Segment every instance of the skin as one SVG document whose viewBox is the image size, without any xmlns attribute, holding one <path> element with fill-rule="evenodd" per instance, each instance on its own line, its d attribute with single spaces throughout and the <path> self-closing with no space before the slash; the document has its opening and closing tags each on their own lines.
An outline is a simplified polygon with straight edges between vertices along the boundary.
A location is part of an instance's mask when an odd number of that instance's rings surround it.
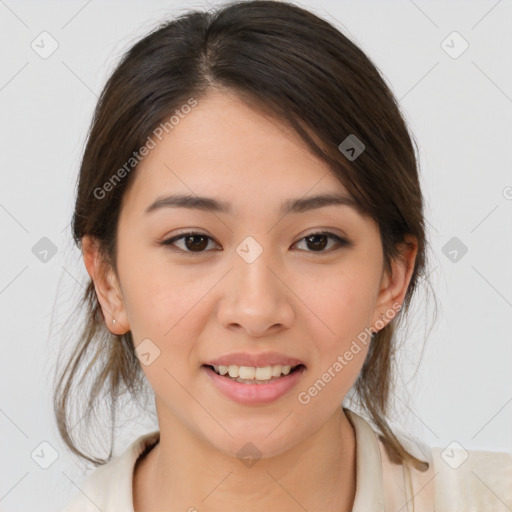
<svg viewBox="0 0 512 512">
<path fill-rule="evenodd" d="M 328 192 L 348 193 L 320 159 L 310 153 L 295 135 L 282 124 L 245 105 L 233 94 L 216 90 L 203 99 L 145 158 L 125 196 L 118 226 L 118 275 L 103 267 L 93 239 L 84 236 L 82 248 L 85 265 L 93 281 L 110 331 L 119 335 L 131 330 L 135 346 L 148 337 L 160 350 L 160 356 L 142 368 L 154 390 L 161 440 L 144 458 L 134 474 L 133 498 L 136 512 L 161 510 L 242 511 L 352 510 L 356 486 L 355 433 L 340 405 L 359 374 L 368 348 L 361 343 L 362 350 L 305 406 L 297 400 L 297 393 L 308 389 L 350 346 L 357 336 L 403 299 L 411 277 L 417 250 L 414 238 L 402 247 L 403 259 L 394 262 L 391 274 L 384 272 L 380 234 L 376 222 L 347 206 L 337 205 L 283 216 L 277 211 L 284 200 Z M 212 385 L 200 366 L 209 359 L 239 350 L 253 352 L 275 351 L 301 359 L 307 368 L 295 389 L 268 405 L 241 405 L 230 400 Z M 213 197 L 231 203 L 234 215 L 179 208 L 164 208 L 147 215 L 143 210 L 162 194 L 189 193 Z M 184 238 L 175 242 L 175 250 L 157 243 L 190 230 L 212 237 L 199 254 Z M 326 229 L 349 240 L 353 244 L 340 248 L 334 239 L 326 238 L 327 247 L 318 250 L 303 237 Z M 250 265 L 236 253 L 237 246 L 250 234 L 264 250 Z M 248 440 L 258 448 L 262 458 L 248 468 L 237 457 L 238 451 Z"/>
</svg>

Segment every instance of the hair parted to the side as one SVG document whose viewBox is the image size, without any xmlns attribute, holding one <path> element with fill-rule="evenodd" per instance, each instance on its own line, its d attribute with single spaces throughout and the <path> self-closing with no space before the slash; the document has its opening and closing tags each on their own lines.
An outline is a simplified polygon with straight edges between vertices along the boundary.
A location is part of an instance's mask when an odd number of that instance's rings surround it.
<svg viewBox="0 0 512 512">
<path fill-rule="evenodd" d="M 292 3 L 269 1 L 234 1 L 211 11 L 191 11 L 161 25 L 129 49 L 106 83 L 96 107 L 80 167 L 72 229 L 74 241 L 79 248 L 85 234 L 96 239 L 105 261 L 116 272 L 116 230 L 123 198 L 136 172 L 136 166 L 99 199 L 96 192 L 142 147 L 158 125 L 192 97 L 199 102 L 213 89 L 234 93 L 249 105 L 286 124 L 298 134 L 311 151 L 325 161 L 357 202 L 361 210 L 373 218 L 379 225 L 386 270 L 399 254 L 397 245 L 409 234 L 417 238 L 418 250 L 414 271 L 400 313 L 372 338 L 367 357 L 352 392 L 380 433 L 393 458 L 424 469 L 423 462 L 408 452 L 393 433 L 387 419 L 394 382 L 395 328 L 408 312 L 411 299 L 421 279 L 426 280 L 426 236 L 423 201 L 413 141 L 396 100 L 376 67 L 363 52 L 334 26 L 312 13 Z M 100 400 L 108 399 L 114 427 L 118 398 L 128 391 L 133 399 L 137 399 L 144 387 L 145 377 L 135 353 L 131 331 L 119 337 L 109 332 L 91 279 L 77 309 L 86 309 L 85 323 L 70 357 L 55 379 L 54 407 L 60 436 L 73 452 L 96 465 L 108 462 L 83 452 L 72 437 L 71 412 L 83 406 L 82 426 L 88 424 L 90 414 Z M 351 133 L 363 142 L 366 149 L 351 162 L 337 147 Z M 90 389 L 85 387 L 86 377 L 92 380 Z"/>
</svg>

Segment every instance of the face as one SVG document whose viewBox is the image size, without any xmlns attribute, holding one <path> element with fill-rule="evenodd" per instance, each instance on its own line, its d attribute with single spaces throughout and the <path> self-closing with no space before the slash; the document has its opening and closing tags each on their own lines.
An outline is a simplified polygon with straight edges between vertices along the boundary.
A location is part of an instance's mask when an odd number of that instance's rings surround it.
<svg viewBox="0 0 512 512">
<path fill-rule="evenodd" d="M 96 287 L 106 318 L 116 317 L 116 325 L 107 322 L 113 333 L 131 330 L 135 345 L 144 354 L 142 368 L 155 392 L 160 429 L 177 425 L 219 451 L 234 455 L 249 439 L 266 456 L 276 455 L 308 438 L 339 411 L 343 399 L 357 378 L 369 346 L 357 341 L 361 334 L 403 298 L 411 275 L 405 266 L 395 266 L 393 275 L 384 274 L 381 241 L 377 224 L 348 204 L 334 204 L 284 211 L 294 200 L 327 194 L 350 198 L 347 191 L 322 162 L 306 150 L 298 138 L 280 124 L 247 107 L 235 96 L 216 91 L 200 101 L 144 159 L 124 200 L 118 226 L 118 279 L 112 289 Z M 203 366 L 210 361 L 232 366 L 259 367 L 274 366 L 282 362 L 301 364 L 296 371 L 263 384 L 236 382 Z M 225 205 L 223 209 L 185 207 L 163 201 L 152 209 L 155 200 L 178 195 L 206 197 Z M 264 358 L 272 352 L 275 359 Z"/>
</svg>

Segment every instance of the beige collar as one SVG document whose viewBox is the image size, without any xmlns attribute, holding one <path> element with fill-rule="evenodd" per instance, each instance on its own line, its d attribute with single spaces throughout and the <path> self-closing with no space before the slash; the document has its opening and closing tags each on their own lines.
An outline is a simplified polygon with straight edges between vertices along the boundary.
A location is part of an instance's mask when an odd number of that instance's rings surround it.
<svg viewBox="0 0 512 512">
<path fill-rule="evenodd" d="M 408 451 L 420 459 L 429 463 L 429 470 L 422 472 L 412 467 L 391 462 L 386 448 L 368 422 L 356 413 L 348 409 L 343 409 L 354 428 L 356 436 L 356 494 L 354 503 L 353 512 L 381 512 L 386 511 L 415 512 L 434 511 L 434 480 L 435 476 L 431 451 L 426 445 L 416 440 L 402 436 L 397 436 Z"/>
<path fill-rule="evenodd" d="M 373 431 L 365 420 L 349 409 L 344 410 L 355 431 L 356 439 L 356 491 L 353 512 L 363 512 L 384 511 L 384 491 L 381 458 L 377 439 Z"/>
</svg>

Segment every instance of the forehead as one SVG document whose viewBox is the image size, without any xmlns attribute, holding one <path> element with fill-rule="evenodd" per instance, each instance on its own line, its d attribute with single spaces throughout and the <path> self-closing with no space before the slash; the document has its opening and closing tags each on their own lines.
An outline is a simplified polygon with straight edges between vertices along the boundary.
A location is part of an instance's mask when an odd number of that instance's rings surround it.
<svg viewBox="0 0 512 512">
<path fill-rule="evenodd" d="M 130 204 L 130 210 L 141 212 L 158 197 L 168 193 L 177 193 L 221 198 L 238 208 L 261 207 L 271 208 L 271 203 L 275 201 L 280 206 L 283 198 L 295 198 L 322 192 L 339 193 L 349 196 L 345 188 L 331 172 L 327 164 L 311 153 L 300 138 L 284 124 L 251 108 L 233 94 L 215 91 L 197 101 L 197 105 L 187 114 L 182 116 L 169 133 L 164 133 L 161 141 L 155 139 L 156 145 L 138 166 L 134 180 L 125 197 L 124 204 Z"/>
</svg>

